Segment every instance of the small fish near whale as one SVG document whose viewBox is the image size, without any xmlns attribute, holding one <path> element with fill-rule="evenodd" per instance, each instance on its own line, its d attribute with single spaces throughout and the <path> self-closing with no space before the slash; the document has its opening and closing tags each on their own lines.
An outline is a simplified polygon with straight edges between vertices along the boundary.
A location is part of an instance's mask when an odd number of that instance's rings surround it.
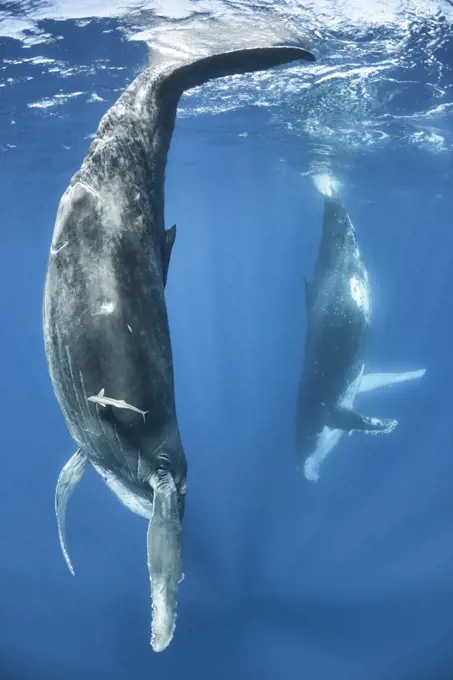
<svg viewBox="0 0 453 680">
<path fill-rule="evenodd" d="M 356 396 L 374 389 L 420 378 L 426 373 L 424 369 L 399 373 L 386 373 L 364 374 L 364 346 L 371 319 L 371 294 L 368 273 L 359 251 L 355 229 L 339 197 L 333 181 L 320 182 L 318 187 L 324 195 L 324 211 L 322 235 L 312 281 L 305 280 L 305 297 L 307 313 L 307 329 L 304 358 L 298 396 L 296 420 L 296 441 L 298 461 L 303 464 L 306 480 L 317 481 L 321 463 L 337 444 L 343 432 L 361 432 L 374 435 L 391 433 L 397 425 L 397 420 L 363 416 L 353 410 Z"/>
<path fill-rule="evenodd" d="M 176 230 L 164 228 L 164 189 L 165 167 L 181 93 L 215 78 L 263 70 L 299 60 L 314 61 L 313 54 L 301 47 L 272 44 L 218 53 L 181 64 L 162 61 L 141 73 L 102 118 L 94 141 L 59 203 L 45 281 L 43 319 L 45 351 L 53 390 L 77 449 L 62 469 L 57 482 L 55 504 L 61 548 L 69 569 L 74 573 L 65 542 L 65 519 L 68 500 L 90 463 L 114 493 L 129 509 L 149 520 L 147 539 L 148 566 L 152 601 L 151 646 L 157 652 L 168 647 L 175 629 L 178 584 L 182 579 L 182 523 L 185 505 L 187 465 L 179 430 L 175 405 L 172 352 L 164 291 Z"/>
<path fill-rule="evenodd" d="M 145 423 L 145 417 L 148 411 L 144 411 L 130 404 L 127 404 L 122 398 L 121 400 L 110 398 L 105 396 L 105 391 L 102 387 L 98 395 L 94 395 L 87 398 L 90 402 L 96 403 L 103 407 L 112 406 L 119 408 L 128 409 L 142 415 Z"/>
</svg>

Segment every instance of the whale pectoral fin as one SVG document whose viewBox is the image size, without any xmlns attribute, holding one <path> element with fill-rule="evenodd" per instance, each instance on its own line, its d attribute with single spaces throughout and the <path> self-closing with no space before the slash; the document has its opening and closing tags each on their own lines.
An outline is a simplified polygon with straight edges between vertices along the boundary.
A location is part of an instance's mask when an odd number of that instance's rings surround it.
<svg viewBox="0 0 453 680">
<path fill-rule="evenodd" d="M 164 233 L 166 238 L 164 249 L 164 286 L 166 285 L 168 274 L 169 265 L 172 251 L 176 236 L 176 225 L 174 225 Z"/>
<path fill-rule="evenodd" d="M 326 424 L 330 429 L 337 429 L 350 432 L 353 431 L 359 431 L 376 434 L 388 434 L 394 430 L 398 423 L 397 420 L 372 418 L 363 416 L 343 407 L 339 407 L 327 415 Z"/>
<path fill-rule="evenodd" d="M 319 440 L 317 446 L 315 453 L 311 454 L 305 461 L 304 466 L 304 472 L 305 478 L 309 481 L 317 481 L 319 477 L 319 470 L 322 463 L 329 453 L 337 445 L 342 433 L 340 430 L 335 430 L 325 427 L 322 432 Z"/>
<path fill-rule="evenodd" d="M 88 460 L 84 453 L 79 448 L 76 453 L 69 459 L 62 469 L 59 475 L 56 488 L 55 501 L 55 509 L 57 520 L 60 545 L 65 560 L 71 574 L 75 574 L 66 546 L 65 521 L 68 501 L 74 489 L 81 480 L 85 471 Z"/>
<path fill-rule="evenodd" d="M 373 373 L 362 376 L 358 392 L 361 393 L 367 392 L 377 388 L 390 386 L 396 383 L 410 381 L 423 377 L 426 373 L 426 369 L 419 369 L 419 370 L 397 373 Z"/>
<path fill-rule="evenodd" d="M 150 481 L 154 494 L 152 515 L 149 524 L 147 538 L 147 559 L 151 585 L 152 615 L 151 645 L 154 651 L 163 651 L 170 643 L 175 629 L 177 596 L 177 584 L 183 579 L 182 566 L 181 529 L 178 505 L 178 493 L 171 473 L 167 471 L 159 471 L 153 475 Z"/>
</svg>

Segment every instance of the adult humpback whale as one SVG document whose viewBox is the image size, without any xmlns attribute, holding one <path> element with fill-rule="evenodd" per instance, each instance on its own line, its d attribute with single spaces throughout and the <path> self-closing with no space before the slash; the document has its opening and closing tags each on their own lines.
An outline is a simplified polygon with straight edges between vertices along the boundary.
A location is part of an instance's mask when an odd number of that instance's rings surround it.
<svg viewBox="0 0 453 680">
<path fill-rule="evenodd" d="M 177 584 L 182 578 L 181 555 L 181 522 L 184 512 L 187 466 L 176 418 L 172 356 L 164 292 L 172 247 L 175 239 L 175 227 L 164 231 L 164 174 L 179 98 L 185 90 L 222 76 L 262 70 L 301 59 L 314 61 L 313 55 L 304 48 L 275 45 L 216 54 L 181 65 L 162 64 L 141 74 L 102 118 L 95 138 L 82 164 L 61 199 L 57 213 L 45 284 L 43 318 L 46 357 L 53 389 L 78 450 L 63 468 L 58 479 L 55 501 L 61 547 L 68 566 L 73 573 L 65 542 L 65 516 L 68 499 L 90 462 L 109 487 L 128 508 L 149 520 L 147 543 L 152 602 L 152 623 L 151 646 L 158 652 L 170 643 L 175 628 Z"/>
<path fill-rule="evenodd" d="M 424 370 L 392 374 L 364 374 L 363 347 L 371 316 L 370 288 L 367 271 L 361 258 L 353 225 L 339 198 L 332 195 L 325 195 L 323 231 L 312 283 L 306 282 L 307 334 L 297 410 L 297 454 L 304 459 L 304 470 L 307 480 L 318 480 L 320 464 L 337 443 L 343 431 L 359 431 L 375 434 L 389 434 L 397 425 L 397 420 L 383 420 L 362 416 L 352 410 L 356 395 L 378 387 L 422 377 Z"/>
</svg>

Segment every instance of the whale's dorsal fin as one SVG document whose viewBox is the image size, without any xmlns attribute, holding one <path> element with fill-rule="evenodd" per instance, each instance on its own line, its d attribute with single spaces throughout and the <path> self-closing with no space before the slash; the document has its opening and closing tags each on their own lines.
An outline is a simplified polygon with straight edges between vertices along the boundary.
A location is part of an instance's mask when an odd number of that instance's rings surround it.
<svg viewBox="0 0 453 680">
<path fill-rule="evenodd" d="M 325 424 L 328 428 L 341 430 L 349 432 L 354 431 L 360 431 L 368 433 L 381 434 L 387 434 L 394 430 L 398 423 L 396 420 L 372 418 L 360 415 L 351 410 L 344 407 L 337 407 L 327 415 Z"/>
<path fill-rule="evenodd" d="M 66 546 L 65 521 L 68 501 L 73 491 L 81 480 L 85 471 L 88 460 L 84 453 L 79 448 L 74 455 L 66 462 L 59 475 L 56 488 L 55 501 L 55 510 L 57 519 L 60 544 L 63 555 L 71 574 L 75 574 Z"/>
<path fill-rule="evenodd" d="M 176 223 L 172 227 L 165 232 L 164 256 L 163 269 L 164 283 L 164 287 L 166 284 L 172 249 L 175 241 L 176 235 Z"/>
</svg>

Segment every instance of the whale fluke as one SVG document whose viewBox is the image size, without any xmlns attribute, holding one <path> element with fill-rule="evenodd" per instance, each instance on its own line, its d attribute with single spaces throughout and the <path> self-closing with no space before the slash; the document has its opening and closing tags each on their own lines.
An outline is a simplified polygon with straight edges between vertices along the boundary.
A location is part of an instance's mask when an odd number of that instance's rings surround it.
<svg viewBox="0 0 453 680">
<path fill-rule="evenodd" d="M 248 48 L 219 53 L 177 67 L 173 72 L 172 77 L 175 81 L 179 80 L 182 91 L 204 84 L 209 80 L 231 75 L 242 74 L 264 70 L 298 60 L 315 61 L 315 56 L 305 48 L 289 46 L 272 45 L 264 47 Z"/>
<path fill-rule="evenodd" d="M 56 488 L 55 501 L 55 510 L 57 519 L 59 539 L 62 552 L 67 565 L 72 575 L 75 574 L 66 546 L 66 538 L 65 525 L 67 504 L 72 493 L 81 480 L 85 471 L 88 459 L 79 448 L 74 455 L 69 459 L 62 469 L 59 475 Z"/>
</svg>

